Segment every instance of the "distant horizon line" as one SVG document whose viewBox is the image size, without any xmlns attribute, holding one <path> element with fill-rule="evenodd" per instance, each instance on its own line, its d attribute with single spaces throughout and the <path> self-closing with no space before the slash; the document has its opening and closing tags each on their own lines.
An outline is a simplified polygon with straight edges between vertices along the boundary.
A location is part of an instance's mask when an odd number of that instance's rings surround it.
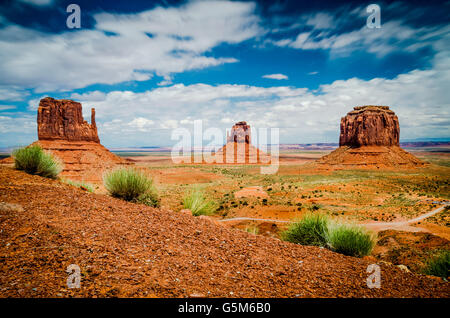
<svg viewBox="0 0 450 318">
<path fill-rule="evenodd" d="M 400 139 L 400 143 L 406 143 L 435 142 L 439 142 L 450 143 L 450 137 L 437 138 L 431 137 L 423 137 L 425 138 L 405 139 Z M 171 148 L 173 145 L 165 145 L 143 146 L 107 146 L 103 145 L 110 150 L 127 148 L 130 149 L 150 149 L 167 148 Z M 279 145 L 298 145 L 302 146 L 321 145 L 338 146 L 340 142 L 308 142 L 304 143 L 279 143 Z M 0 146 L 0 151 L 22 147 L 25 145 L 17 145 L 11 146 Z M 209 145 L 212 147 L 218 146 L 222 146 L 225 144 L 219 144 L 215 145 Z M 271 146 L 273 144 L 267 144 L 267 146 Z"/>
</svg>

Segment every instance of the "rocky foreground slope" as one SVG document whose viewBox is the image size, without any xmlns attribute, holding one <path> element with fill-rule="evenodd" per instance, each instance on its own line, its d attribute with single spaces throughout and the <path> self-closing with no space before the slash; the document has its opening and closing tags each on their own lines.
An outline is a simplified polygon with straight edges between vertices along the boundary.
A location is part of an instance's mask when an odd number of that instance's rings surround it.
<svg viewBox="0 0 450 318">
<path fill-rule="evenodd" d="M 65 297 L 69 296 L 172 297 L 416 297 L 450 297 L 449 285 L 440 279 L 403 272 L 398 267 L 381 264 L 381 289 L 369 289 L 366 284 L 368 260 L 344 256 L 325 249 L 297 245 L 222 227 L 207 219 L 130 203 L 102 195 L 91 194 L 57 181 L 30 175 L 0 166 L 0 244 L 0 297 Z M 80 266 L 82 276 L 80 289 L 69 289 L 66 284 L 68 274 L 64 271 L 71 263 Z"/>
</svg>

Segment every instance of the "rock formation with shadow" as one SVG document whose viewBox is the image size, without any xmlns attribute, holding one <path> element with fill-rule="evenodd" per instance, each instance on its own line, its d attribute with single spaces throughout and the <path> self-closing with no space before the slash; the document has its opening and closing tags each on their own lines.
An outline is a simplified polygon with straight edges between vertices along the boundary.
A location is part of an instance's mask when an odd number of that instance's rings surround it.
<svg viewBox="0 0 450 318">
<path fill-rule="evenodd" d="M 403 167 L 410 168 L 424 165 L 424 163 L 411 154 L 400 148 L 399 143 L 400 130 L 398 118 L 392 110 L 387 106 L 374 106 L 373 105 L 356 107 L 344 117 L 341 119 L 340 130 L 339 148 L 318 160 L 317 164 L 326 166 L 355 168 L 366 167 L 379 168 L 386 167 Z"/>
<path fill-rule="evenodd" d="M 130 163 L 124 159 L 112 153 L 101 144 L 98 136 L 95 118 L 95 109 L 91 109 L 91 124 L 83 119 L 81 104 L 72 100 L 57 100 L 50 97 L 47 97 L 40 100 L 37 117 L 38 135 L 38 141 L 33 144 L 38 144 L 45 150 L 51 152 L 65 165 L 60 177 L 72 180 L 101 184 L 103 175 L 106 170 L 112 169 L 118 165 L 125 165 Z"/>
</svg>

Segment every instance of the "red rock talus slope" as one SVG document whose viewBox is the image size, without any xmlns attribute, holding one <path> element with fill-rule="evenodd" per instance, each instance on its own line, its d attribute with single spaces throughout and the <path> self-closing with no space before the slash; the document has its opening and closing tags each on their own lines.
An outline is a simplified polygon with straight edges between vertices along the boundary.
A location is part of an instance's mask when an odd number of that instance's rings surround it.
<svg viewBox="0 0 450 318">
<path fill-rule="evenodd" d="M 99 143 L 91 142 L 55 140 L 56 141 L 40 140 L 33 144 L 38 144 L 47 151 L 49 151 L 62 161 L 64 168 L 60 175 L 63 178 L 91 183 L 101 184 L 104 171 L 113 169 L 117 166 L 132 164 L 112 153 Z"/>
<path fill-rule="evenodd" d="M 106 196 L 88 193 L 56 181 L 30 175 L 0 166 L 0 202 L 8 202 L 9 208 L 2 205 L 0 212 L 1 231 L 0 236 L 0 297 L 63 297 L 72 296 L 187 297 L 192 296 L 221 297 L 450 297 L 449 285 L 440 279 L 404 272 L 394 266 L 381 264 L 381 289 L 369 289 L 366 284 L 368 260 L 349 257 L 334 253 L 326 249 L 302 246 L 223 227 L 206 219 L 125 202 Z M 65 271 L 70 263 L 80 266 L 82 277 L 80 289 L 68 289 L 66 283 L 68 275 Z"/>
<path fill-rule="evenodd" d="M 399 141 L 400 131 L 398 119 L 394 112 L 386 106 L 362 106 L 353 108 L 355 109 L 341 119 L 340 132 L 339 148 L 318 160 L 318 165 L 326 165 L 348 167 L 414 167 L 423 165 L 424 163 L 414 156 L 399 147 Z"/>
<path fill-rule="evenodd" d="M 102 176 L 105 171 L 113 168 L 117 165 L 129 164 L 127 161 L 113 154 L 100 144 L 95 119 L 95 110 L 91 109 L 91 125 L 84 120 L 82 114 L 82 104 L 71 100 L 56 100 L 49 97 L 41 99 L 38 110 L 37 120 L 39 141 L 37 142 L 41 147 L 57 156 L 65 166 L 60 176 L 70 179 L 94 183 L 102 183 Z"/>
</svg>

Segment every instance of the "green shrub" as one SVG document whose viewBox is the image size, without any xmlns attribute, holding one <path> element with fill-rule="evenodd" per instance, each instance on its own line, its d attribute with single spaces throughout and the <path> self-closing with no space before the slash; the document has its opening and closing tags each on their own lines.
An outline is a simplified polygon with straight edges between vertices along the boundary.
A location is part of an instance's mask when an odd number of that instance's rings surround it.
<svg viewBox="0 0 450 318">
<path fill-rule="evenodd" d="M 288 229 L 281 234 L 283 240 L 299 244 L 306 245 L 325 246 L 327 243 L 327 238 L 328 226 L 329 220 L 327 216 L 322 214 L 306 214 L 303 218 L 296 222 L 290 225 Z"/>
<path fill-rule="evenodd" d="M 450 272 L 450 251 L 444 251 L 439 255 L 429 260 L 428 261 L 424 270 L 424 274 L 436 276 L 444 278 L 448 278 L 450 275 L 449 270 Z"/>
<path fill-rule="evenodd" d="M 30 174 L 41 175 L 39 176 L 50 178 L 56 178 L 58 174 L 62 171 L 62 166 L 56 158 L 49 153 L 44 152 L 42 148 L 38 145 L 34 145 L 27 147 L 18 149 L 13 152 L 14 161 L 16 169 L 25 171 Z"/>
<path fill-rule="evenodd" d="M 210 200 L 208 200 L 204 197 L 203 193 L 198 190 L 191 190 L 183 199 L 183 207 L 190 210 L 194 216 L 203 215 L 209 215 L 213 214 L 216 210 L 216 206 L 214 202 Z"/>
<path fill-rule="evenodd" d="M 121 168 L 105 174 L 104 177 L 104 184 L 106 188 L 112 196 L 137 203 L 141 203 L 152 206 L 159 206 L 159 200 L 157 192 L 152 179 L 146 176 L 143 172 L 133 168 Z"/>
<path fill-rule="evenodd" d="M 82 189 L 92 193 L 94 192 L 94 189 L 92 185 L 87 183 L 75 181 L 69 179 L 65 179 L 64 182 L 68 184 Z"/>
<path fill-rule="evenodd" d="M 367 231 L 363 228 L 355 225 L 341 224 L 336 223 L 330 226 L 329 227 L 327 239 L 329 246 L 333 251 L 346 255 L 360 257 L 365 256 L 370 254 L 376 242 L 373 234 Z"/>
</svg>

